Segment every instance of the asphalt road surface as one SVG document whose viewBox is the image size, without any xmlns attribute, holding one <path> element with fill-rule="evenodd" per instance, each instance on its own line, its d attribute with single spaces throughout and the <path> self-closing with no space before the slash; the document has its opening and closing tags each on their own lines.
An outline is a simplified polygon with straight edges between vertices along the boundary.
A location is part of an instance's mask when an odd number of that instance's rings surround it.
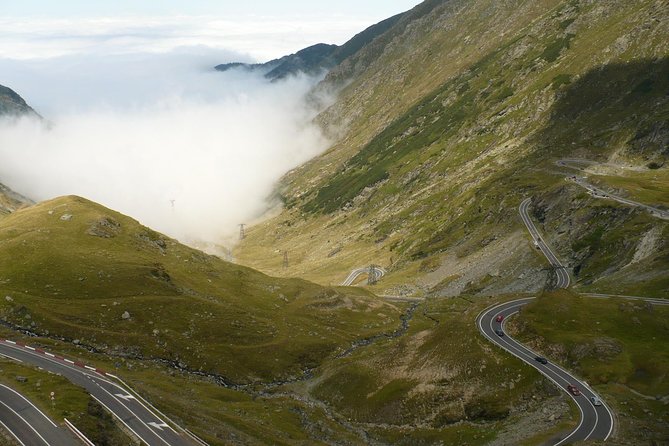
<svg viewBox="0 0 669 446">
<path fill-rule="evenodd" d="M 611 411 L 603 400 L 584 382 L 578 379 L 556 364 L 549 361 L 545 365 L 535 360 L 539 355 L 510 337 L 504 330 L 504 325 L 509 317 L 519 312 L 522 307 L 530 302 L 535 298 L 525 298 L 497 305 L 482 312 L 477 319 L 477 325 L 482 334 L 492 342 L 536 369 L 569 395 L 577 405 L 581 413 L 581 419 L 577 428 L 554 443 L 555 446 L 569 444 L 577 441 L 592 440 L 607 440 L 613 431 L 614 419 Z M 582 395 L 576 396 L 567 390 L 567 385 L 575 385 L 580 391 Z M 591 397 L 596 397 L 602 401 L 602 406 L 594 406 L 591 401 Z M 502 323 L 496 320 L 500 314 L 503 318 Z M 495 330 L 501 331 L 505 336 L 499 336 Z"/>
<path fill-rule="evenodd" d="M 349 286 L 361 275 L 370 273 L 371 268 L 374 275 L 374 280 L 377 281 L 385 275 L 386 271 L 380 267 L 374 266 L 370 267 L 360 268 L 356 269 L 351 272 L 344 282 L 342 282 L 341 286 Z"/>
<path fill-rule="evenodd" d="M 149 446 L 192 446 L 193 444 L 172 428 L 152 410 L 121 386 L 113 382 L 102 372 L 98 372 L 83 365 L 46 352 L 6 340 L 0 340 L 0 354 L 9 358 L 36 366 L 61 375 L 66 378 L 74 384 L 84 388 L 96 400 L 111 413 L 131 432 Z M 40 445 L 44 443 L 25 442 L 26 445 Z M 73 443 L 48 443 L 56 445 Z M 12 430 L 15 435 L 18 433 Z"/>
<path fill-rule="evenodd" d="M 669 212 L 661 209 L 618 196 L 618 195 L 610 193 L 587 182 L 586 178 L 573 175 L 566 178 L 571 181 L 587 190 L 593 197 L 598 198 L 610 199 L 629 206 L 642 208 L 648 212 L 653 216 L 663 219 L 669 220 Z M 601 164 L 588 160 L 567 159 L 557 161 L 556 164 L 561 167 L 581 170 L 570 165 L 572 164 L 583 164 L 589 166 L 595 166 Z M 610 164 L 602 164 L 606 165 Z"/>
<path fill-rule="evenodd" d="M 544 240 L 529 216 L 529 206 L 531 202 L 531 198 L 528 198 L 521 203 L 519 207 L 519 213 L 531 236 L 536 247 L 540 249 L 554 269 L 557 276 L 556 288 L 568 288 L 571 282 L 570 276 L 568 271 L 561 263 Z"/>
<path fill-rule="evenodd" d="M 67 431 L 59 427 L 25 397 L 9 387 L 0 384 L 0 422 L 5 428 L 21 445 L 30 446 L 75 446 L 79 444 Z"/>
</svg>

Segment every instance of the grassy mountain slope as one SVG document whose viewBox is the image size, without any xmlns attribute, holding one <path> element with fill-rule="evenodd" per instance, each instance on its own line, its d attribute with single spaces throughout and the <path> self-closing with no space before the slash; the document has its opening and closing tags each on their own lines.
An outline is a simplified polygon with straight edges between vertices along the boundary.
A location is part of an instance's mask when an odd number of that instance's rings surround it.
<svg viewBox="0 0 669 446">
<path fill-rule="evenodd" d="M 523 198 L 534 195 L 533 214 L 545 236 L 576 274 L 577 287 L 662 296 L 669 294 L 666 234 L 669 226 L 637 209 L 593 198 L 563 178 L 571 172 L 557 167 L 553 161 L 569 156 L 636 166 L 642 172 L 652 165 L 659 180 L 666 177 L 668 100 L 668 14 L 658 1 L 629 2 L 526 1 L 501 2 L 477 1 L 427 2 L 422 6 L 430 11 L 407 24 L 398 23 L 387 32 L 386 45 L 378 48 L 384 34 L 358 54 L 374 50 L 374 56 L 343 90 L 339 101 L 319 118 L 340 138 L 327 153 L 287 175 L 281 189 L 287 207 L 282 214 L 253 228 L 236 253 L 242 262 L 275 274 L 283 273 L 267 248 L 292 251 L 294 260 L 285 273 L 333 284 L 351 268 L 374 262 L 390 268 L 391 273 L 381 285 L 384 293 L 432 291 L 445 296 L 465 292 L 491 293 L 542 289 L 549 276 L 543 258 L 531 248 L 516 209 Z M 645 245 L 649 234 L 660 234 Z"/>
<path fill-rule="evenodd" d="M 512 321 L 513 331 L 534 349 L 541 352 L 551 359 L 566 365 L 590 384 L 601 390 L 618 415 L 619 431 L 612 444 L 661 444 L 669 434 L 669 411 L 667 407 L 669 388 L 665 378 L 669 370 L 669 353 L 666 342 L 660 341 L 667 338 L 669 328 L 666 323 L 669 309 L 640 302 L 582 298 L 566 292 L 545 294 L 522 311 L 522 316 Z"/>
<path fill-rule="evenodd" d="M 287 379 L 315 366 L 338 349 L 345 348 L 356 339 L 393 329 L 399 322 L 400 308 L 380 302 L 364 292 L 328 289 L 304 281 L 274 279 L 244 267 L 235 266 L 182 245 L 140 225 L 134 220 L 78 197 L 65 197 L 20 210 L 0 221 L 0 294 L 10 297 L 1 301 L 0 312 L 4 320 L 16 327 L 57 338 L 64 338 L 112 356 L 144 359 L 168 363 L 178 367 L 218 375 L 223 381 L 238 383 Z"/>
<path fill-rule="evenodd" d="M 542 435 L 563 430 L 576 422 L 567 402 L 539 377 L 476 336 L 472 320 L 491 300 L 423 303 L 407 313 L 408 303 L 387 303 L 359 289 L 326 288 L 298 279 L 276 279 L 188 248 L 120 214 L 79 197 L 63 197 L 14 212 L 0 221 L 0 333 L 13 338 L 27 332 L 31 343 L 113 370 L 136 386 L 150 400 L 213 444 L 397 444 L 407 431 L 425 443 L 481 440 L 498 438 L 502 429 L 514 439 L 528 439 L 527 430 L 514 428 L 523 413 L 542 425 Z M 548 401 L 555 404 L 552 421 L 541 420 L 541 407 Z M 406 332 L 400 328 L 400 314 L 407 322 Z M 465 343 L 457 333 L 470 333 Z"/>
</svg>

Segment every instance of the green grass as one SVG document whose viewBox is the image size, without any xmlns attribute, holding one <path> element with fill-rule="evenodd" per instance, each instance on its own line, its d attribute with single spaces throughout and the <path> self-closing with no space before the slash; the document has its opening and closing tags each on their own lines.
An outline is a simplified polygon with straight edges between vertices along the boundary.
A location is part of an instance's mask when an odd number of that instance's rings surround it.
<svg viewBox="0 0 669 446">
<path fill-rule="evenodd" d="M 551 359 L 574 371 L 601 392 L 616 412 L 624 412 L 625 416 L 617 417 L 622 425 L 618 440 L 643 441 L 661 440 L 669 434 L 667 427 L 662 421 L 667 419 L 669 412 L 666 405 L 653 399 L 669 395 L 669 384 L 665 378 L 669 370 L 669 349 L 665 341 L 669 335 L 669 327 L 666 322 L 669 316 L 669 307 L 652 306 L 643 302 L 618 299 L 596 299 L 583 297 L 562 291 L 543 295 L 523 309 L 522 315 L 516 325 L 523 340 L 532 342 L 536 349 L 543 352 Z M 643 438 L 637 438 L 641 431 Z M 647 399 L 638 396 L 646 395 Z"/>
<path fill-rule="evenodd" d="M 564 37 L 561 37 L 556 39 L 548 45 L 546 47 L 540 56 L 543 59 L 547 62 L 553 62 L 557 60 L 562 53 L 562 51 L 569 48 L 571 40 L 576 36 L 572 34 L 568 34 Z"/>
<path fill-rule="evenodd" d="M 669 208 L 669 195 L 667 192 L 669 189 L 669 169 L 664 168 L 645 172 L 624 173 L 623 175 L 590 175 L 589 178 L 594 184 L 616 190 L 622 190 L 625 197 L 629 198 L 644 204 Z"/>
<path fill-rule="evenodd" d="M 274 279 L 249 269 L 230 264 L 179 244 L 143 227 L 129 218 L 79 198 L 61 198 L 13 214 L 0 222 L 0 294 L 0 315 L 11 323 L 31 329 L 38 333 L 74 340 L 111 355 L 159 359 L 181 364 L 186 367 L 219 375 L 232 382 L 270 381 L 298 376 L 340 348 L 346 348 L 353 340 L 393 329 L 399 324 L 398 308 L 383 304 L 364 291 L 325 288 L 300 280 Z M 88 234 L 105 221 L 116 222 L 105 227 L 113 236 L 103 237 Z M 68 222 L 60 219 L 64 213 L 74 216 Z M 130 316 L 127 320 L 122 317 L 126 311 Z"/>
<path fill-rule="evenodd" d="M 537 373 L 512 357 L 490 347 L 486 340 L 480 337 L 474 323 L 477 312 L 491 303 L 489 299 L 479 299 L 472 303 L 464 299 L 430 299 L 420 305 L 414 314 L 408 334 L 400 338 L 382 341 L 354 352 L 351 356 L 327 364 L 310 394 L 327 403 L 349 420 L 364 424 L 377 438 L 396 444 L 403 444 L 410 439 L 418 444 L 432 444 L 467 441 L 477 444 L 495 437 L 495 433 L 512 421 L 518 413 L 513 409 L 531 393 L 539 401 L 556 392 Z M 399 439 L 400 432 L 408 436 L 406 440 Z"/>
<path fill-rule="evenodd" d="M 475 257 L 491 242 L 523 228 L 517 217 L 517 203 L 533 195 L 543 208 L 563 204 L 579 193 L 566 186 L 552 162 L 573 155 L 605 161 L 612 154 L 635 166 L 663 162 L 660 135 L 667 117 L 667 54 L 658 43 L 658 30 L 634 28 L 629 24 L 650 14 L 652 3 L 606 5 L 606 12 L 594 14 L 594 5 L 557 1 L 518 12 L 529 24 L 520 31 L 511 19 L 498 40 L 480 40 L 479 33 L 498 24 L 480 20 L 479 3 L 468 6 L 450 23 L 456 35 L 469 35 L 477 44 L 445 39 L 442 29 L 417 37 L 410 52 L 394 46 L 388 65 L 371 67 L 352 83 L 370 88 L 364 102 L 355 100 L 347 87 L 336 109 L 344 116 L 356 116 L 346 137 L 329 152 L 288 176 L 280 191 L 287 197 L 288 211 L 256 228 L 235 252 L 243 263 L 280 275 L 300 275 L 327 285 L 368 261 L 390 267 L 390 272 L 406 278 L 414 263 L 453 254 L 460 258 Z M 581 262 L 569 245 L 573 241 L 578 252 L 589 253 L 583 263 L 584 279 L 579 285 L 589 286 L 598 278 L 603 286 L 612 272 L 604 264 L 621 248 L 629 261 L 648 226 L 619 217 L 616 205 L 614 215 L 582 212 L 569 241 L 557 240 L 563 256 L 576 266 Z M 655 294 L 662 288 L 662 279 L 641 280 L 622 273 L 616 279 L 627 289 Z M 642 266 L 657 276 L 667 264 L 662 246 L 656 254 L 642 261 Z M 614 56 L 608 53 L 620 36 L 634 37 L 628 52 Z M 297 251 L 291 267 L 282 271 L 280 259 L 272 253 L 276 249 Z M 566 227 L 573 210 L 563 206 L 564 214 L 551 214 Z M 653 203 L 661 199 L 664 183 L 656 182 Z M 398 73 L 406 73 L 404 84 L 391 91 Z M 501 272 L 503 281 L 513 282 L 519 274 Z M 502 17 L 510 11 L 500 5 L 493 16 Z M 600 239 L 590 229 L 596 226 L 604 229 Z M 598 206 L 592 201 L 580 200 L 585 207 Z M 335 246 L 341 246 L 336 256 L 328 257 Z M 617 272 L 626 264 L 614 259 Z M 585 244 L 597 240 L 599 244 L 586 249 Z M 386 104 L 404 104 L 387 110 Z M 335 119 L 329 112 L 323 119 Z"/>
</svg>

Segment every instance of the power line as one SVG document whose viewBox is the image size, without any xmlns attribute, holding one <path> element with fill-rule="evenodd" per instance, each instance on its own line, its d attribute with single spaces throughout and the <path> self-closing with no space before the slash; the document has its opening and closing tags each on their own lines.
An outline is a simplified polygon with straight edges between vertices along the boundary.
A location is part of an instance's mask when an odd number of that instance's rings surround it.
<svg viewBox="0 0 669 446">
<path fill-rule="evenodd" d="M 369 266 L 368 277 L 367 284 L 370 285 L 375 285 L 377 282 L 376 267 L 377 266 L 373 264 Z"/>
</svg>

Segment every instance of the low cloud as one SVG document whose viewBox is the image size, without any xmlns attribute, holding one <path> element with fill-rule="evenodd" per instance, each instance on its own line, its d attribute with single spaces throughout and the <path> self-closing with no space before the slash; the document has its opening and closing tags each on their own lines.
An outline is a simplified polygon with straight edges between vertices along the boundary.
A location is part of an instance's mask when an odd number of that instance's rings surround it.
<svg viewBox="0 0 669 446">
<path fill-rule="evenodd" d="M 300 17 L 256 16 L 240 15 L 233 17 L 199 16 L 131 17 L 51 18 L 34 18 L 0 17 L 0 58 L 23 60 L 35 58 L 49 58 L 76 55 L 118 55 L 150 52 L 155 53 L 166 53 L 178 48 L 190 46 L 204 46 L 216 50 L 234 50 L 256 61 L 262 62 L 295 52 L 305 47 L 319 42 L 341 44 L 366 27 L 378 21 L 372 18 L 350 17 L 327 15 L 312 15 Z"/>
<path fill-rule="evenodd" d="M 34 119 L 0 122 L 0 181 L 37 201 L 69 194 L 81 195 L 132 216 L 145 224 L 190 244 L 221 243 L 233 240 L 239 224 L 257 217 L 270 206 L 267 199 L 281 176 L 324 150 L 329 144 L 311 120 L 317 111 L 307 107 L 304 96 L 318 79 L 300 77 L 270 84 L 261 77 L 238 71 L 222 73 L 212 72 L 209 63 L 218 54 L 190 49 L 159 55 L 136 54 L 119 56 L 108 60 L 68 58 L 34 61 L 28 64 L 5 59 L 4 64 L 15 75 L 22 69 L 24 82 L 19 93 L 43 105 L 37 109 L 51 122 L 48 126 Z"/>
</svg>

